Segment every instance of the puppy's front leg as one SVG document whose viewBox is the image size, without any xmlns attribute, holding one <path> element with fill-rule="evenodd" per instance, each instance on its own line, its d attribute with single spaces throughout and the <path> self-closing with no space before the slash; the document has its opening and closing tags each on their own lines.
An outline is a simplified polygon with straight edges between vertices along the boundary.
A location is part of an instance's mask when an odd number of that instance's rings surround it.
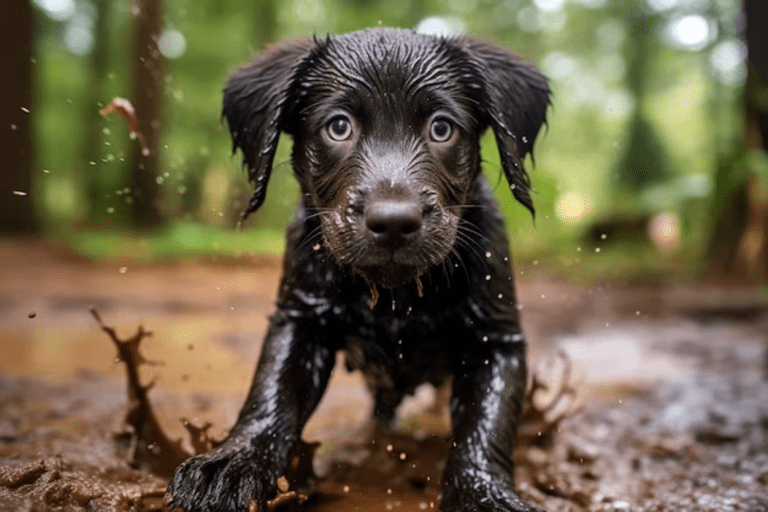
<svg viewBox="0 0 768 512">
<path fill-rule="evenodd" d="M 249 394 L 237 420 L 226 440 L 213 451 L 191 458 L 178 467 L 168 487 L 169 502 L 172 508 L 181 508 L 186 512 L 201 512 L 206 511 L 231 512 L 248 510 L 250 501 L 256 501 L 259 511 L 266 511 L 267 501 L 276 494 L 276 481 L 287 469 L 291 452 L 300 438 L 301 430 L 319 401 L 326 386 L 335 360 L 335 351 L 324 344 L 317 326 L 309 322 L 292 319 L 279 310 L 271 319 L 270 326 Z"/>
<path fill-rule="evenodd" d="M 521 501 L 514 489 L 512 451 L 514 447 L 517 427 L 521 417 L 526 383 L 525 349 L 524 342 L 516 340 L 523 335 L 511 336 L 517 341 L 495 340 L 492 335 L 483 346 L 490 350 L 474 352 L 463 359 L 455 377 L 451 407 L 453 431 L 453 443 L 445 471 L 445 488 L 441 507 L 444 512 L 523 511 L 533 512 L 539 510 Z"/>
</svg>

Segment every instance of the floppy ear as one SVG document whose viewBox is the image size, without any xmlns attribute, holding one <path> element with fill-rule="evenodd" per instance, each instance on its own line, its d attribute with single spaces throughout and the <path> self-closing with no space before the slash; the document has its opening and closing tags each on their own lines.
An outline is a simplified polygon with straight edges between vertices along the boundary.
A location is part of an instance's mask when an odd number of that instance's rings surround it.
<svg viewBox="0 0 768 512">
<path fill-rule="evenodd" d="M 466 48 L 480 72 L 479 76 L 484 90 L 480 107 L 483 111 L 486 123 L 493 129 L 501 159 L 502 167 L 515 197 L 534 214 L 534 209 L 530 195 L 530 182 L 527 174 L 523 167 L 523 160 L 532 150 L 535 139 L 542 125 L 546 120 L 546 111 L 550 101 L 550 90 L 547 78 L 532 65 L 527 63 L 517 56 L 486 42 L 470 39 L 465 39 Z"/>
<path fill-rule="evenodd" d="M 312 40 L 302 40 L 288 43 L 274 47 L 257 56 L 253 62 L 235 72 L 229 79 L 224 90 L 223 115 L 227 120 L 233 142 L 233 152 L 240 148 L 249 176 L 255 187 L 254 193 L 247 207 L 241 214 L 241 220 L 259 208 L 263 203 L 275 153 L 281 131 L 286 129 L 290 114 L 295 77 L 301 64 L 312 48 Z"/>
</svg>

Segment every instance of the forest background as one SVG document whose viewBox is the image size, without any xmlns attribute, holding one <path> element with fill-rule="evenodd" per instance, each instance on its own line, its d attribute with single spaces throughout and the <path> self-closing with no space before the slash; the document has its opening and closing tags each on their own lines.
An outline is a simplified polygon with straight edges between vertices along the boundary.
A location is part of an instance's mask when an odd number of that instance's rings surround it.
<svg viewBox="0 0 768 512">
<path fill-rule="evenodd" d="M 0 174 L 0 231 L 7 242 L 18 236 L 41 236 L 62 249 L 96 259 L 123 257 L 160 259 L 203 254 L 245 255 L 255 252 L 279 252 L 299 194 L 290 169 L 290 137 L 282 136 L 265 205 L 238 229 L 238 216 L 251 192 L 239 155 L 232 155 L 226 124 L 221 118 L 221 91 L 228 75 L 271 43 L 312 34 L 337 34 L 374 26 L 391 26 L 452 35 L 475 33 L 509 48 L 540 67 L 549 76 L 554 93 L 547 126 L 536 142 L 535 162 L 527 162 L 535 191 L 536 219 L 514 201 L 504 184 L 493 137 L 482 139 L 484 167 L 508 222 L 514 252 L 521 264 L 546 264 L 554 274 L 579 279 L 708 279 L 760 283 L 768 282 L 768 18 L 755 0 L 357 0 L 131 0 L 9 0 L 0 7 L 5 90 L 0 120 L 4 172 Z M 117 96 L 135 105 L 141 138 L 131 137 L 128 123 L 121 116 L 99 114 Z"/>
</svg>

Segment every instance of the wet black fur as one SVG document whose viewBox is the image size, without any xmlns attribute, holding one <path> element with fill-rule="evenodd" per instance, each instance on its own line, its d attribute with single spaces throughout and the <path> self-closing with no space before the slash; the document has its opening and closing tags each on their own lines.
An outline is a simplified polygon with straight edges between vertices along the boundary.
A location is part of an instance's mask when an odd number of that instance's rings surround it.
<svg viewBox="0 0 768 512">
<path fill-rule="evenodd" d="M 444 511 L 534 510 L 514 493 L 511 457 L 526 384 L 525 343 L 519 323 L 504 224 L 480 170 L 479 137 L 488 127 L 494 131 L 505 175 L 515 198 L 533 212 L 528 179 L 522 165 L 544 120 L 550 92 L 545 77 L 512 53 L 471 38 L 442 38 L 389 29 L 375 29 L 327 39 L 292 42 L 268 50 L 231 77 L 225 90 L 224 111 L 236 147 L 242 150 L 255 191 L 246 214 L 262 205 L 280 131 L 294 136 L 293 167 L 302 191 L 301 206 L 289 231 L 279 298 L 247 400 L 226 441 L 214 451 L 188 460 L 178 468 L 167 490 L 172 505 L 189 512 L 246 510 L 253 499 L 265 511 L 266 501 L 275 495 L 277 477 L 283 474 L 303 427 L 322 396 L 339 349 L 345 352 L 348 367 L 363 370 L 375 399 L 375 419 L 390 422 L 401 399 L 422 382 L 438 383 L 453 376 L 452 422 L 453 440 L 444 475 L 445 487 L 441 507 Z M 366 222 L 373 204 L 412 205 L 419 214 L 419 229 L 400 245 L 382 247 Z M 329 123 L 341 114 L 352 121 L 352 137 L 339 143 L 328 138 Z M 436 116 L 449 120 L 453 130 L 450 142 L 436 142 L 428 132 Z"/>
</svg>

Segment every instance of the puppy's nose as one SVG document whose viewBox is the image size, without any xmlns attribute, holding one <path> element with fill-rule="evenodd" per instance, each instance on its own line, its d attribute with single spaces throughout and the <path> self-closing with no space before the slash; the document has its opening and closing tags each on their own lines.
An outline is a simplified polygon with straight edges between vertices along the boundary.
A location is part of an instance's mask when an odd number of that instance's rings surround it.
<svg viewBox="0 0 768 512">
<path fill-rule="evenodd" d="M 380 200 L 369 204 L 365 211 L 365 223 L 367 228 L 374 237 L 377 244 L 385 248 L 396 249 L 406 245 L 411 238 L 420 230 L 422 223 L 422 213 L 420 205 L 416 202 L 399 200 Z"/>
</svg>

